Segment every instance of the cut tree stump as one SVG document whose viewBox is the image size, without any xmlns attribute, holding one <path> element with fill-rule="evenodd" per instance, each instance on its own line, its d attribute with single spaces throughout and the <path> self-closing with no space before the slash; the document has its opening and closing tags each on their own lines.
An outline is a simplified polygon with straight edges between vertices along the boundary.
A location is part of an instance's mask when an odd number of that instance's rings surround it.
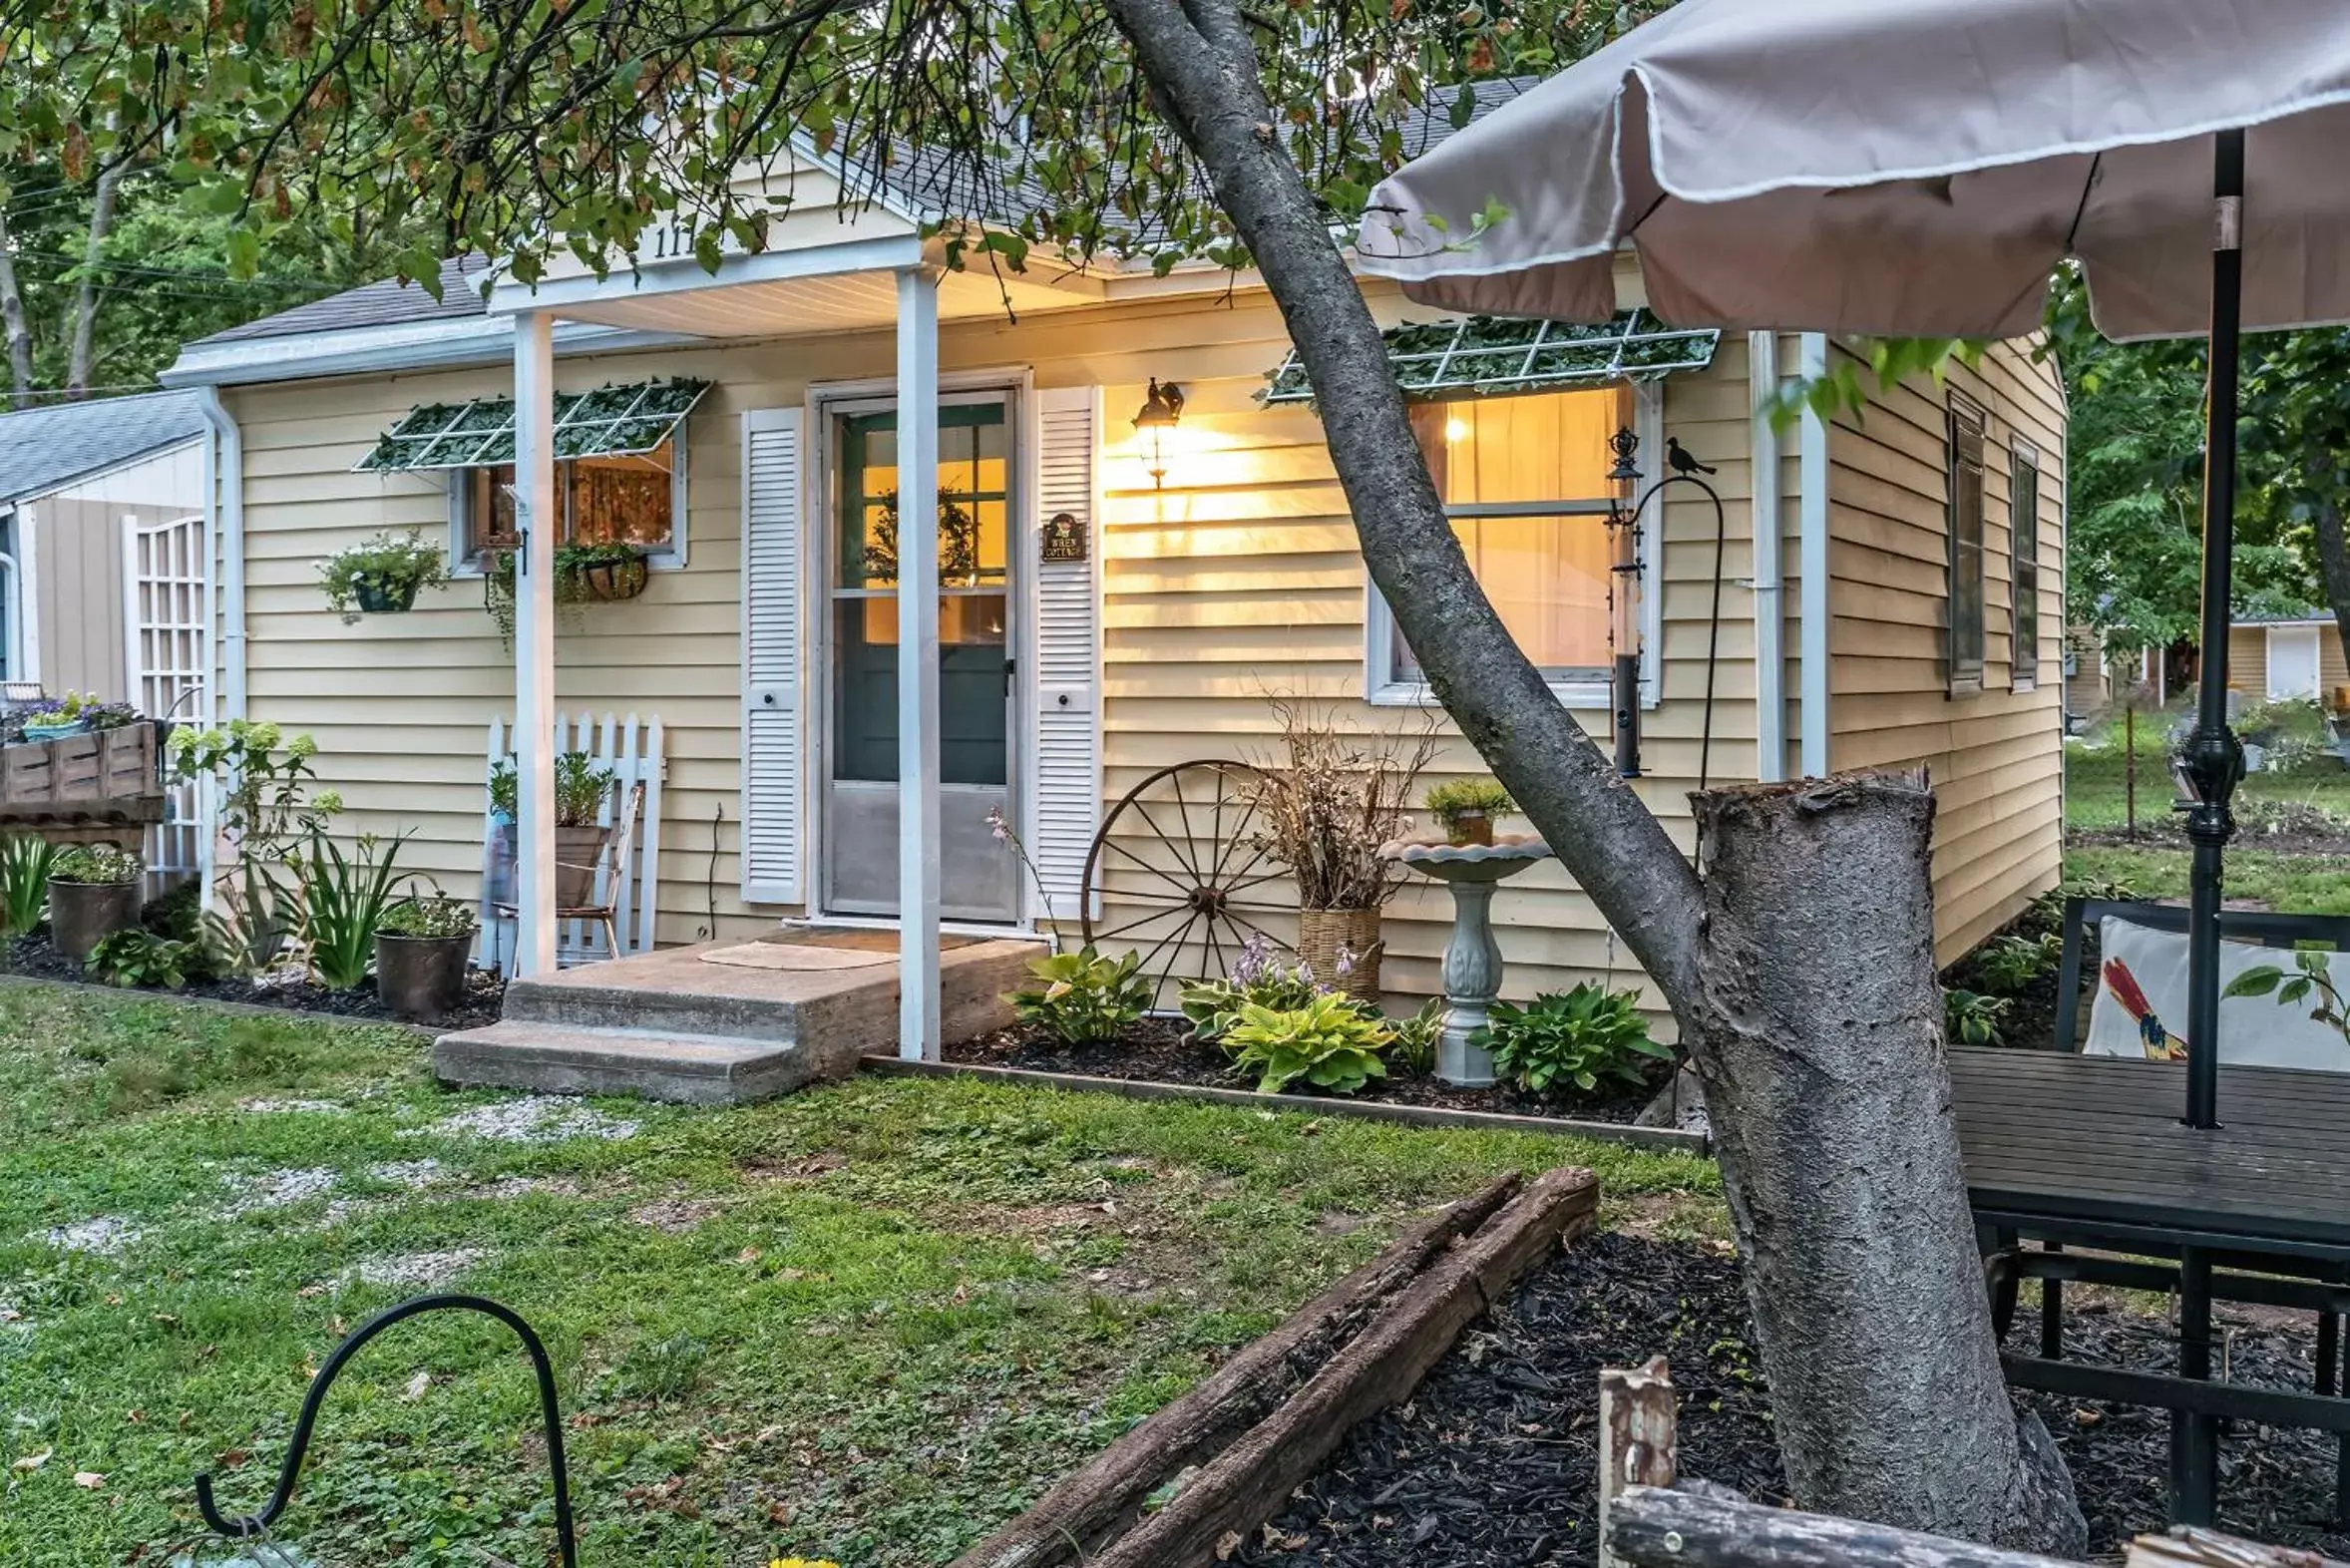
<svg viewBox="0 0 2350 1568">
<path fill-rule="evenodd" d="M 1588 1170 L 1558 1168 L 1517 1192 L 1515 1177 L 1503 1180 L 1427 1221 L 1053 1489 L 1036 1506 L 959 1560 L 955 1568 L 1195 1568 L 1273 1515 L 1357 1423 L 1408 1395 L 1457 1336 L 1562 1239 L 1588 1228 L 1597 1210 L 1598 1182 Z M 1172 1483 L 1176 1490 L 1155 1513 L 1142 1507 Z"/>
</svg>

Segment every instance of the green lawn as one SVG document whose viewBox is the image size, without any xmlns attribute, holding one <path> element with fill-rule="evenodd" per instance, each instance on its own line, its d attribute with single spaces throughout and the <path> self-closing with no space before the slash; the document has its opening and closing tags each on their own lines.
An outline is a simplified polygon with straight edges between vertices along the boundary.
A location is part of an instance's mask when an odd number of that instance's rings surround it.
<svg viewBox="0 0 2350 1568">
<path fill-rule="evenodd" d="M 1411 1215 L 1503 1171 L 1574 1162 L 1598 1168 L 1615 1210 L 1702 1230 L 1721 1225 L 1716 1172 L 1703 1161 L 1517 1135 L 1431 1133 L 1371 1123 L 1007 1089 L 960 1081 L 866 1079 L 758 1107 L 718 1110 L 441 1092 L 406 1034 L 218 1014 L 172 1003 L 0 986 L 0 1562 L 23 1568 L 117 1565 L 194 1533 L 191 1475 L 213 1469 L 227 1510 L 259 1506 L 311 1372 L 350 1325 L 415 1291 L 450 1284 L 509 1302 L 545 1333 L 562 1368 L 585 1558 L 592 1564 L 753 1565 L 797 1550 L 862 1565 L 940 1563 L 1388 1238 Z M 315 1558 L 372 1566 L 544 1561 L 552 1543 L 527 1363 L 487 1320 L 442 1317 L 392 1331 L 338 1384 L 285 1531 Z"/>
<path fill-rule="evenodd" d="M 2298 854 L 2259 850 L 2256 823 L 2231 845 L 2225 861 L 2226 896 L 2260 902 L 2280 911 L 2350 915 L 2350 856 Z M 2122 883 L 2144 898 L 2184 898 L 2188 887 L 2189 853 L 2173 835 L 2140 844 L 2068 844 L 2064 866 L 2066 882 Z M 2067 820 L 2069 829 L 2120 829 L 2126 822 L 2123 761 L 2119 753 L 2090 753 L 2077 748 L 2068 751 Z M 2237 799 L 2250 805 L 2267 802 L 2309 807 L 2350 818 L 2350 770 L 2328 769 L 2285 774 L 2254 772 L 2244 780 Z M 2141 757 L 2139 780 L 2139 825 L 2167 827 L 2172 788 L 2158 760 Z"/>
<path fill-rule="evenodd" d="M 2127 822 L 2125 761 L 2118 748 L 2109 752 L 2091 752 L 2077 746 L 2067 749 L 2067 823 L 2074 829 L 2120 829 Z M 2290 773 L 2254 772 L 2240 786 L 2238 798 L 2246 802 L 2266 800 L 2302 804 L 2350 816 L 2350 769 L 2334 767 Z M 2138 820 L 2142 827 L 2164 823 L 2169 818 L 2174 789 L 2161 759 L 2141 755 L 2138 770 Z"/>
</svg>

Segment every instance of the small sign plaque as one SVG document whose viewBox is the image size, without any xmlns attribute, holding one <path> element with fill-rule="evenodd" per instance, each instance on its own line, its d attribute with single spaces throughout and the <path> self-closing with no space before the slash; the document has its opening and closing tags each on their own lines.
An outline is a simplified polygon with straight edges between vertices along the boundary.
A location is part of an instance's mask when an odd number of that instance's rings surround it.
<svg viewBox="0 0 2350 1568">
<path fill-rule="evenodd" d="M 1040 558 L 1043 563 L 1080 563 L 1087 560 L 1088 541 L 1086 527 L 1072 514 L 1061 511 L 1042 525 Z"/>
</svg>

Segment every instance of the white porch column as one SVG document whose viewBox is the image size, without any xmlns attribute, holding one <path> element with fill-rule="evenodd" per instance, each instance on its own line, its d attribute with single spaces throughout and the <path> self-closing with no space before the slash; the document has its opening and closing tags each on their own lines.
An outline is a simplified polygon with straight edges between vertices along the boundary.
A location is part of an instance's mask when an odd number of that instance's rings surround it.
<svg viewBox="0 0 2350 1568">
<path fill-rule="evenodd" d="M 901 967 L 900 1056 L 909 1060 L 937 1059 L 941 1051 L 940 932 L 942 823 L 939 724 L 940 654 L 937 486 L 938 436 L 938 303 L 934 280 L 918 267 L 898 271 L 897 343 L 898 638 Z"/>
<path fill-rule="evenodd" d="M 554 764 L 552 753 L 554 686 L 554 562 L 559 529 L 554 466 L 552 320 L 546 312 L 532 310 L 514 316 L 516 437 L 515 500 L 521 539 L 516 562 L 515 600 L 516 722 L 513 733 L 518 773 L 518 858 L 516 970 L 524 976 L 552 974 L 557 966 Z"/>
</svg>

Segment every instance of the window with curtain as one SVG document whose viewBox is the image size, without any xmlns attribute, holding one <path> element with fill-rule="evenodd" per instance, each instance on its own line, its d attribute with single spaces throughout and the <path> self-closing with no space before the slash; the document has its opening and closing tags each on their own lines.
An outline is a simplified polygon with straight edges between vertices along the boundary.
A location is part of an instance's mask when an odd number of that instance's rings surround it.
<svg viewBox="0 0 2350 1568">
<path fill-rule="evenodd" d="M 1955 694 L 1981 691 L 1985 664 L 1985 415 L 1981 409 L 1953 395 L 1948 408 L 1948 558 L 1947 654 L 1949 689 Z"/>
<path fill-rule="evenodd" d="M 556 463 L 556 489 L 561 526 L 557 544 L 630 543 L 643 548 L 655 563 L 674 562 L 680 554 L 681 444 L 674 436 L 652 451 L 636 455 L 586 457 Z M 458 567 L 479 569 L 488 553 L 516 548 L 514 469 L 512 464 L 461 469 L 452 472 Z"/>
<path fill-rule="evenodd" d="M 2019 441 L 2011 453 L 2011 537 L 2014 640 L 2012 684 L 2017 691 L 2036 687 L 2040 663 L 2040 630 L 2039 524 L 2041 501 L 2041 479 L 2038 452 Z"/>
<path fill-rule="evenodd" d="M 1608 607 L 1611 546 L 1607 535 L 1609 436 L 1631 421 L 1630 389 L 1617 387 L 1557 393 L 1415 403 L 1411 412 L 1413 429 L 1472 570 L 1518 645 L 1555 685 L 1604 682 L 1609 675 Z M 1393 700 L 1422 687 L 1423 674 L 1399 628 L 1389 618 L 1382 693 Z"/>
</svg>

